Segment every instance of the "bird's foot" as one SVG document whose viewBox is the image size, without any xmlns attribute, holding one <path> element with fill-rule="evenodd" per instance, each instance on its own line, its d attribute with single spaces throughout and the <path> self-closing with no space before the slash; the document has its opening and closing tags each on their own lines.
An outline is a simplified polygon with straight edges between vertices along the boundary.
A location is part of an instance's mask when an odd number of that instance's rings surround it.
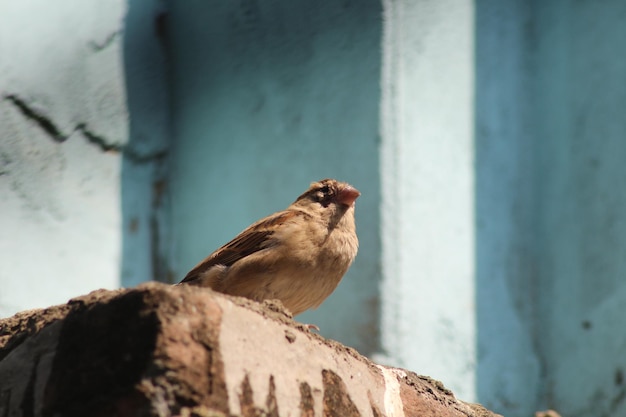
<svg viewBox="0 0 626 417">
<path fill-rule="evenodd" d="M 303 324 L 304 328 L 310 331 L 311 331 L 315 330 L 318 334 L 320 332 L 320 328 L 317 325 L 313 324 Z"/>
</svg>

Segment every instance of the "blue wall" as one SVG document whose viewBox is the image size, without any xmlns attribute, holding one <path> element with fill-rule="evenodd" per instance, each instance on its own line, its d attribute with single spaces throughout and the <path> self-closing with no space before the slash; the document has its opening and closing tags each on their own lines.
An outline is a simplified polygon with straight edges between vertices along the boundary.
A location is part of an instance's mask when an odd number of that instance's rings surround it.
<svg viewBox="0 0 626 417">
<path fill-rule="evenodd" d="M 476 12 L 475 133 L 476 278 L 477 342 L 476 380 L 478 400 L 490 408 L 509 416 L 531 416 L 537 409 L 542 390 L 541 357 L 537 352 L 538 336 L 535 321 L 538 306 L 536 240 L 534 227 L 535 211 L 541 205 L 536 199 L 533 183 L 535 173 L 534 146 L 536 138 L 531 119 L 532 100 L 529 44 L 532 40 L 532 10 L 529 2 L 486 0 L 477 2 Z"/>
<path fill-rule="evenodd" d="M 534 96 L 534 119 L 536 123 L 535 153 L 537 161 L 536 198 L 541 204 L 537 219 L 537 234 L 541 300 L 541 319 L 539 325 L 542 335 L 546 380 L 546 400 L 548 404 L 559 404 L 564 415 L 626 415 L 623 373 L 626 368 L 626 327 L 623 320 L 626 301 L 626 172 L 626 54 L 622 53 L 626 40 L 626 3 L 615 0 L 600 2 L 537 2 L 537 33 Z"/>
<path fill-rule="evenodd" d="M 380 272 L 378 155 L 381 5 L 374 1 L 333 1 L 313 2 L 303 1 L 269 1 L 208 2 L 204 1 L 170 2 L 169 28 L 170 32 L 173 137 L 170 182 L 172 207 L 170 222 L 173 231 L 175 274 L 181 277 L 200 260 L 255 220 L 287 206 L 315 180 L 331 177 L 350 182 L 362 192 L 356 211 L 358 232 L 361 244 L 357 260 L 337 290 L 317 311 L 300 316 L 299 321 L 319 324 L 324 335 L 344 342 L 366 353 L 378 348 L 378 285 Z"/>
<path fill-rule="evenodd" d="M 122 286 L 130 287 L 145 281 L 148 277 L 166 282 L 174 280 L 174 275 L 169 266 L 168 254 L 171 240 L 168 235 L 168 222 L 165 218 L 167 196 L 165 182 L 171 131 L 171 124 L 169 108 L 169 91 L 166 42 L 165 11 L 159 0 L 129 0 L 125 18 L 123 52 L 127 101 L 130 115 L 128 144 L 123 153 L 122 166 L 122 256 L 120 270 Z"/>
<path fill-rule="evenodd" d="M 624 379 L 626 336 L 623 315 L 626 299 L 626 189 L 622 186 L 626 177 L 626 55 L 621 52 L 626 44 L 626 3 L 618 1 L 589 2 L 581 1 L 477 1 L 476 110 L 476 153 L 478 356 L 477 380 L 479 401 L 505 415 L 527 416 L 534 408 L 554 408 L 566 416 L 626 415 Z"/>
</svg>

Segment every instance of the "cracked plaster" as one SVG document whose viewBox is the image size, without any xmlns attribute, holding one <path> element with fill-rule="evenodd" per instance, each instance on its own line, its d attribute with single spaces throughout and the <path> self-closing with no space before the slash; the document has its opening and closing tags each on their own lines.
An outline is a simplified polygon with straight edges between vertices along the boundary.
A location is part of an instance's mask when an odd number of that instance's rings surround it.
<svg viewBox="0 0 626 417">
<path fill-rule="evenodd" d="M 3 197 L 0 203 L 0 230 L 0 252 L 4 258 L 0 265 L 0 317 L 19 310 L 63 302 L 69 297 L 100 287 L 113 288 L 119 285 L 120 229 L 120 187 L 121 153 L 128 141 L 128 116 L 122 58 L 122 35 L 125 1 L 106 2 L 75 0 L 52 3 L 40 0 L 0 3 L 0 56 L 10 58 L 0 61 L 0 191 Z"/>
</svg>

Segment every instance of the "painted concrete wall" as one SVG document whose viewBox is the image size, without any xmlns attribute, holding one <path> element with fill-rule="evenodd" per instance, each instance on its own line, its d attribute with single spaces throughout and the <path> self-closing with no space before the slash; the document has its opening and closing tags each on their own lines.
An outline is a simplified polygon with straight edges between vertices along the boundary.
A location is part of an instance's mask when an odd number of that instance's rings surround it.
<svg viewBox="0 0 626 417">
<path fill-rule="evenodd" d="M 286 207 L 315 180 L 332 177 L 350 182 L 363 193 L 357 204 L 357 226 L 361 244 L 356 262 L 333 295 L 316 311 L 298 316 L 301 321 L 319 324 L 323 335 L 342 341 L 366 353 L 379 349 L 379 314 L 378 281 L 380 274 L 380 188 L 378 167 L 380 78 L 381 5 L 375 1 L 344 2 L 330 1 L 313 2 L 303 1 L 169 2 L 171 36 L 173 141 L 170 178 L 172 239 L 175 246 L 172 265 L 179 279 L 199 261 L 257 219 Z"/>
<path fill-rule="evenodd" d="M 544 392 L 540 344 L 541 335 L 537 328 L 540 295 L 534 221 L 541 204 L 534 193 L 535 163 L 534 145 L 536 138 L 531 119 L 533 100 L 531 77 L 532 7 L 528 1 L 481 0 L 476 3 L 475 102 L 475 217 L 476 223 L 475 246 L 476 268 L 475 273 L 477 326 L 475 375 L 477 398 L 487 406 L 508 416 L 529 416 L 542 407 L 541 398 Z"/>
<path fill-rule="evenodd" d="M 128 0 L 124 29 L 123 56 L 128 110 L 130 114 L 128 144 L 123 154 L 121 179 L 122 207 L 122 227 L 123 255 L 120 267 L 120 278 L 123 286 L 130 287 L 150 279 L 171 283 L 174 279 L 167 262 L 170 246 L 169 230 L 166 215 L 167 205 L 166 178 L 168 166 L 168 152 L 171 133 L 171 125 L 169 95 L 167 36 L 167 9 L 161 0 Z"/>
<path fill-rule="evenodd" d="M 626 55 L 620 53 L 626 40 L 626 3 L 614 0 L 600 3 L 588 2 L 537 2 L 536 78 L 534 83 L 536 134 L 537 176 L 536 180 L 537 198 L 542 204 L 537 223 L 540 270 L 542 352 L 546 377 L 545 402 L 558 406 L 564 415 L 581 416 L 602 415 L 611 416 L 626 415 L 626 387 L 624 382 L 626 337 L 624 314 L 626 302 L 626 189 L 623 185 L 626 178 L 626 117 Z"/>
<path fill-rule="evenodd" d="M 127 111 L 121 51 L 121 33 L 125 8 L 124 1 L 70 0 L 55 2 L 32 0 L 28 1 L 0 1 L 0 166 L 0 317 L 20 310 L 65 302 L 69 298 L 100 287 L 113 288 L 119 285 L 120 231 L 120 152 L 127 140 Z"/>
<path fill-rule="evenodd" d="M 621 185 L 626 177 L 626 120 L 622 115 L 626 104 L 626 58 L 620 52 L 626 40 L 626 28 L 623 23 L 626 7 L 621 1 L 573 2 L 478 1 L 476 17 L 477 36 L 476 71 L 476 159 L 478 358 L 477 368 L 478 400 L 508 416 L 528 416 L 534 408 L 554 408 L 566 416 L 617 416 L 626 414 L 624 379 L 626 335 L 623 317 L 626 295 L 626 193 Z"/>
</svg>

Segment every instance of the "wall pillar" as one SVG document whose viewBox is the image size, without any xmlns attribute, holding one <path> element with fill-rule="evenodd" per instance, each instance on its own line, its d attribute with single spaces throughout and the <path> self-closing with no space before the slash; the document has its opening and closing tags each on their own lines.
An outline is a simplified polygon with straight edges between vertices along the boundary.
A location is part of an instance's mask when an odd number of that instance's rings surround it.
<svg viewBox="0 0 626 417">
<path fill-rule="evenodd" d="M 383 84 L 381 112 L 382 136 L 381 152 L 383 272 L 382 297 L 382 344 L 390 362 L 434 376 L 467 400 L 475 399 L 475 353 L 476 337 L 474 283 L 475 260 L 474 255 L 475 224 L 474 215 L 474 154 L 473 150 L 474 90 L 474 8 L 472 2 L 444 1 L 390 1 L 384 1 Z"/>
</svg>

